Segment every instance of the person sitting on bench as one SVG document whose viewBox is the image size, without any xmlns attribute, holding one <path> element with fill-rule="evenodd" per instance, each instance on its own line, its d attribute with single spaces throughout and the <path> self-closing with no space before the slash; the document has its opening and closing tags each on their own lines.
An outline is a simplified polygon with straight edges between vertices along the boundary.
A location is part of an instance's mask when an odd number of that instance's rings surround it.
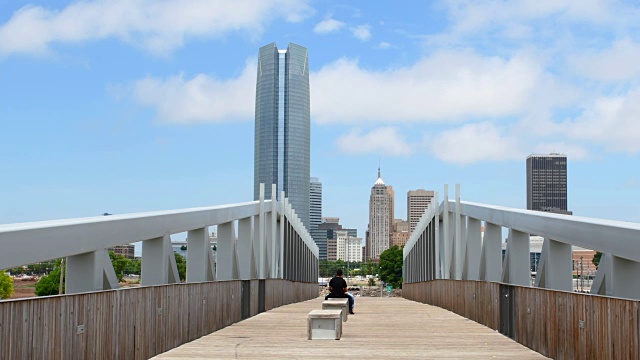
<svg viewBox="0 0 640 360">
<path fill-rule="evenodd" d="M 349 313 L 354 314 L 353 308 L 354 306 L 354 301 L 353 297 L 348 294 L 347 290 L 347 285 L 346 281 L 342 277 L 343 273 L 341 269 L 338 269 L 335 276 L 331 279 L 329 283 L 329 287 L 330 293 L 326 295 L 325 300 L 329 298 L 347 298 L 349 303 Z"/>
</svg>

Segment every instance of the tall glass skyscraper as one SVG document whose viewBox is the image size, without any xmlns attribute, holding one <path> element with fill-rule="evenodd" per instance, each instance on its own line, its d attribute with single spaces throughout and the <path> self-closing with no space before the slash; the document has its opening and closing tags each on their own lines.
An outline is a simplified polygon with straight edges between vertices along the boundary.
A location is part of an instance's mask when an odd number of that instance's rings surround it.
<svg viewBox="0 0 640 360">
<path fill-rule="evenodd" d="M 309 228 L 310 156 L 310 101 L 308 55 L 308 49 L 290 42 L 287 50 L 278 50 L 277 45 L 273 43 L 260 48 L 257 75 L 255 118 L 254 179 L 254 200 L 259 198 L 259 183 L 265 183 L 265 198 L 271 198 L 271 184 L 277 184 L 277 197 L 279 201 L 280 192 L 284 191 L 291 204 L 307 229 Z"/>
</svg>

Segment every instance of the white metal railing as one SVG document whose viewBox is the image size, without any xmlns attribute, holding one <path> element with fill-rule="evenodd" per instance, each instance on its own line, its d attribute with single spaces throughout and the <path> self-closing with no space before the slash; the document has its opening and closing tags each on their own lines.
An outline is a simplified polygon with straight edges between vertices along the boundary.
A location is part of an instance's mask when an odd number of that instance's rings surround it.
<svg viewBox="0 0 640 360">
<path fill-rule="evenodd" d="M 264 185 L 260 184 L 260 201 L 208 207 L 118 215 L 0 225 L 0 270 L 57 258 L 66 258 L 66 293 L 74 293 L 119 288 L 118 282 L 106 249 L 117 245 L 142 241 L 141 285 L 155 285 L 180 282 L 169 235 L 187 231 L 187 282 L 196 282 L 218 280 L 280 278 L 291 280 L 313 282 L 317 281 L 318 261 L 318 248 L 283 194 L 279 204 L 275 199 L 276 189 L 272 185 L 272 200 L 264 200 Z M 208 226 L 218 225 L 217 264 L 210 247 Z"/>
<path fill-rule="evenodd" d="M 408 283 L 439 279 L 476 280 L 494 281 L 527 286 L 531 284 L 530 261 L 530 235 L 545 237 L 535 280 L 535 287 L 572 291 L 572 245 L 602 252 L 602 257 L 591 289 L 591 293 L 636 299 L 640 299 L 640 224 L 526 210 L 461 201 L 459 184 L 456 188 L 455 202 L 448 199 L 448 185 L 445 186 L 443 203 L 438 203 L 438 193 L 426 210 L 404 249 L 404 281 Z M 509 229 L 504 260 L 502 260 L 502 228 Z"/>
</svg>

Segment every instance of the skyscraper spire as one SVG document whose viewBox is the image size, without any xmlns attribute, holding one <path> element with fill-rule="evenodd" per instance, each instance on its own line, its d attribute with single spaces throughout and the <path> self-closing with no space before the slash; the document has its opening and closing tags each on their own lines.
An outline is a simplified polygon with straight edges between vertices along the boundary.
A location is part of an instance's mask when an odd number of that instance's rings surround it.
<svg viewBox="0 0 640 360">
<path fill-rule="evenodd" d="M 382 178 L 381 177 L 380 165 L 378 168 L 378 178 Z"/>
</svg>

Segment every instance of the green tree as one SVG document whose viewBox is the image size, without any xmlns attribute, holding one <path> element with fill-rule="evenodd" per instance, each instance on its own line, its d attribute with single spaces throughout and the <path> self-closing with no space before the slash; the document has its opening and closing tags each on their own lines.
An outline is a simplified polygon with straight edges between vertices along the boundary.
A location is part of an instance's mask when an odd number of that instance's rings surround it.
<svg viewBox="0 0 640 360">
<path fill-rule="evenodd" d="M 178 253 L 174 253 L 177 267 L 180 278 L 180 280 L 184 282 L 186 279 L 186 259 Z"/>
<path fill-rule="evenodd" d="M 592 263 L 596 266 L 596 270 L 597 269 L 602 256 L 602 253 L 597 251 L 592 260 Z"/>
<path fill-rule="evenodd" d="M 364 274 L 362 269 L 358 268 L 356 268 L 351 270 L 351 276 L 362 276 Z"/>
<path fill-rule="evenodd" d="M 372 277 L 368 279 L 368 286 L 376 286 L 376 283 L 374 278 Z"/>
<path fill-rule="evenodd" d="M 125 270 L 129 262 L 129 259 L 121 255 L 116 255 L 113 251 L 109 251 L 109 255 L 116 275 L 119 282 L 122 282 L 124 278 L 125 272 Z"/>
<path fill-rule="evenodd" d="M 4 270 L 0 270 L 0 300 L 3 299 L 7 299 L 13 294 L 14 290 L 13 278 L 6 274 Z"/>
<path fill-rule="evenodd" d="M 140 275 L 141 269 L 141 259 L 128 259 L 128 261 L 125 268 L 125 274 L 129 274 Z"/>
<path fill-rule="evenodd" d="M 18 267 L 17 267 L 9 269 L 9 272 L 13 275 L 21 275 L 25 273 L 25 269 L 21 266 L 20 266 Z"/>
<path fill-rule="evenodd" d="M 47 275 L 42 276 L 35 286 L 35 294 L 38 296 L 42 296 L 55 295 L 59 294 L 59 287 L 61 271 L 59 263 L 52 272 Z M 63 288 L 64 290 L 64 283 Z"/>
<path fill-rule="evenodd" d="M 396 245 L 384 251 L 380 256 L 380 279 L 390 285 L 394 286 L 394 288 L 401 288 L 403 280 L 402 277 L 403 255 L 402 247 Z"/>
<path fill-rule="evenodd" d="M 375 276 L 375 275 L 380 273 L 379 264 L 370 261 L 362 265 L 366 275 L 370 275 Z"/>
</svg>

